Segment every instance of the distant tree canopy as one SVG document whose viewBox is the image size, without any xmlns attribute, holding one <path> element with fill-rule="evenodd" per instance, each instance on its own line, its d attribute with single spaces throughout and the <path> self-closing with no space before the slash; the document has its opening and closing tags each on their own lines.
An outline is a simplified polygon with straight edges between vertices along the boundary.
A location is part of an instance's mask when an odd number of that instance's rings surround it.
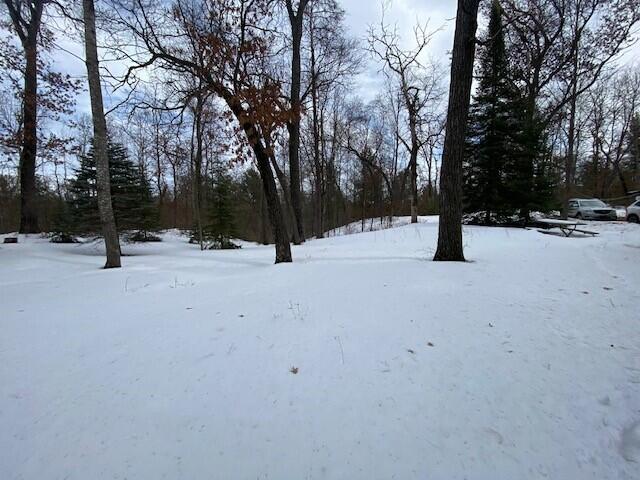
<svg viewBox="0 0 640 480">
<path fill-rule="evenodd" d="M 199 244 L 221 248 L 237 239 L 277 244 L 276 261 L 291 260 L 289 244 L 329 235 L 342 225 L 357 222 L 363 230 L 375 220 L 390 223 L 394 216 L 448 215 L 441 202 L 457 206 L 449 224 L 457 223 L 460 210 L 486 223 L 529 220 L 532 212 L 562 210 L 568 196 L 597 197 L 617 205 L 630 205 L 640 188 L 640 69 L 621 54 L 631 45 L 640 19 L 640 0 L 490 0 L 479 2 L 480 32 L 467 35 L 476 61 L 470 68 L 475 79 L 468 119 L 455 137 L 455 182 L 451 182 L 453 197 L 440 184 L 450 169 L 442 167 L 448 123 L 446 68 L 450 58 L 432 50 L 445 33 L 428 30 L 427 18 L 416 18 L 413 28 L 392 28 L 398 9 L 385 2 L 366 39 L 358 40 L 345 21 L 350 9 L 339 0 L 195 0 L 187 2 L 105 2 L 96 11 L 98 57 L 125 67 L 110 82 L 122 95 L 105 95 L 111 146 L 113 206 L 119 230 L 133 239 L 151 239 L 154 229 L 196 230 Z M 75 91 L 86 82 L 57 69 L 66 63 L 50 61 L 60 55 L 56 21 L 67 2 L 3 0 L 0 10 L 0 71 L 0 231 L 100 234 L 91 139 L 95 134 L 92 117 L 76 110 Z M 355 77 L 367 57 L 379 63 L 381 81 L 369 84 L 365 96 Z M 476 0 L 459 0 L 464 8 L 469 13 Z"/>
</svg>

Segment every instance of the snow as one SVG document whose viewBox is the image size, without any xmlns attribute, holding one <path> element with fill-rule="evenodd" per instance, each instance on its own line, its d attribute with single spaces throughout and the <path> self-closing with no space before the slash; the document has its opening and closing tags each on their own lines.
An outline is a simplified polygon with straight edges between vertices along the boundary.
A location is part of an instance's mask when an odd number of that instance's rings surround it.
<svg viewBox="0 0 640 480">
<path fill-rule="evenodd" d="M 423 218 L 421 224 L 311 241 L 294 249 L 294 264 L 273 265 L 274 248 L 244 244 L 242 250 L 202 252 L 175 233 L 166 234 L 161 244 L 125 245 L 124 269 L 102 270 L 101 244 L 58 245 L 22 236 L 18 245 L 0 245 L 0 479 L 394 479 L 640 479 L 640 227 L 621 223 L 588 223 L 600 236 L 563 238 L 543 235 L 534 230 L 464 227 L 467 264 L 430 262 L 437 238 L 437 220 Z"/>
</svg>

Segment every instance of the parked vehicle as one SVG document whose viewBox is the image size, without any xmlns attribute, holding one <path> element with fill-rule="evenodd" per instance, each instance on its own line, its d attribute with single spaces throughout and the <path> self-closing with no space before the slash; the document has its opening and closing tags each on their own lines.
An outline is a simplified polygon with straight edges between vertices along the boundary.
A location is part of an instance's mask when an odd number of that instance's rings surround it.
<svg viewBox="0 0 640 480">
<path fill-rule="evenodd" d="M 598 199 L 579 199 L 575 198 L 569 200 L 568 209 L 568 216 L 587 220 L 617 220 L 617 214 L 615 209 Z"/>
<path fill-rule="evenodd" d="M 621 221 L 625 221 L 627 217 L 627 207 L 623 205 L 613 205 L 615 206 L 611 206 L 615 209 L 617 216 L 617 220 Z"/>
<path fill-rule="evenodd" d="M 627 208 L 627 214 L 626 218 L 628 222 L 636 223 L 640 223 L 640 199 L 639 199 Z"/>
</svg>

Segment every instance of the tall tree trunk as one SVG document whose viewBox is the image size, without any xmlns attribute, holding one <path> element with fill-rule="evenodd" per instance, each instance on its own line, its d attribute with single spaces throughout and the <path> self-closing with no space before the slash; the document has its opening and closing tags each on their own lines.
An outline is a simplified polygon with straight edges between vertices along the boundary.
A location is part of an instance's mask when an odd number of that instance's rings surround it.
<svg viewBox="0 0 640 480">
<path fill-rule="evenodd" d="M 285 174 L 279 166 L 274 156 L 270 154 L 270 158 L 271 164 L 276 174 L 276 176 L 281 187 L 285 203 L 285 208 L 288 214 L 286 217 L 290 219 L 291 233 L 291 237 L 294 244 L 300 244 L 300 241 L 295 223 L 295 215 L 292 208 L 291 203 L 290 191 L 286 176 Z M 271 151 L 271 147 L 267 149 Z"/>
<path fill-rule="evenodd" d="M 219 92 L 235 116 L 244 132 L 255 157 L 262 182 L 267 205 L 268 214 L 275 242 L 276 256 L 275 263 L 292 262 L 289 236 L 287 232 L 286 224 L 281 206 L 276 184 L 271 167 L 269 154 L 261 137 L 257 125 L 251 122 L 240 100 L 224 89 L 220 89 Z"/>
<path fill-rule="evenodd" d="M 562 209 L 562 218 L 568 218 L 568 203 L 573 191 L 575 173 L 577 162 L 577 155 L 575 146 L 576 128 L 577 91 L 578 83 L 578 62 L 580 39 L 581 35 L 578 26 L 578 9 L 576 9 L 576 16 L 574 30 L 574 40 L 575 44 L 573 53 L 571 79 L 571 92 L 568 135 L 567 154 L 565 161 L 565 182 L 564 195 Z"/>
<path fill-rule="evenodd" d="M 24 85 L 21 128 L 22 144 L 19 169 L 20 179 L 20 233 L 39 233 L 37 202 L 36 167 L 37 147 L 37 59 L 38 39 L 45 0 L 36 0 L 29 2 L 4 0 L 13 27 L 21 42 L 25 56 Z"/>
<path fill-rule="evenodd" d="M 270 162 L 267 153 L 256 144 L 253 149 L 262 181 L 267 207 L 268 215 L 274 237 L 276 252 L 275 263 L 291 262 L 292 260 L 289 238 L 287 231 L 274 177 L 270 166 Z"/>
<path fill-rule="evenodd" d="M 177 228 L 178 203 L 178 184 L 177 171 L 176 167 L 172 164 L 173 191 L 173 229 Z"/>
<path fill-rule="evenodd" d="M 33 43 L 25 44 L 26 64 L 24 80 L 22 147 L 20 158 L 20 177 L 21 199 L 20 233 L 39 233 L 37 207 L 36 164 L 37 146 L 37 40 L 33 39 Z"/>
<path fill-rule="evenodd" d="M 308 0 L 300 0 L 297 10 L 293 9 L 292 0 L 287 0 L 286 4 L 291 27 L 292 41 L 292 58 L 290 100 L 293 117 L 288 123 L 289 142 L 288 147 L 289 155 L 291 202 L 294 213 L 299 242 L 303 242 L 305 238 L 304 233 L 302 211 L 302 198 L 300 186 L 300 163 L 299 156 L 301 107 L 300 100 L 301 78 L 301 43 L 303 31 L 303 17 Z"/>
<path fill-rule="evenodd" d="M 458 0 L 456 23 L 451 69 L 451 75 L 445 138 L 442 161 L 440 183 L 440 214 L 438 244 L 434 260 L 439 261 L 464 261 L 462 237 L 462 168 L 466 130 L 473 74 L 478 6 L 480 0 Z"/>
<path fill-rule="evenodd" d="M 566 219 L 568 216 L 568 204 L 572 194 L 574 182 L 576 165 L 576 150 L 575 146 L 576 128 L 576 106 L 577 100 L 575 97 L 575 78 L 573 87 L 574 97 L 570 103 L 569 122 L 567 148 L 567 154 L 565 160 L 565 180 L 563 201 L 562 210 L 562 218 Z"/>
<path fill-rule="evenodd" d="M 267 228 L 269 220 L 268 215 L 265 195 L 264 193 L 264 189 L 261 189 L 260 202 L 260 227 L 261 225 L 260 234 L 260 243 L 264 245 L 268 245 L 269 241 Z"/>
<path fill-rule="evenodd" d="M 322 203 L 323 173 L 322 162 L 320 148 L 320 132 L 318 108 L 317 85 L 314 74 L 312 74 L 311 88 L 312 106 L 312 123 L 313 145 L 313 163 L 315 171 L 315 180 L 313 200 L 314 204 L 313 213 L 313 227 L 316 238 L 323 238 L 322 225 Z M 311 56 L 312 72 L 315 68 L 315 56 L 313 46 L 311 52 Z"/>
<path fill-rule="evenodd" d="M 411 96 L 405 85 L 404 89 L 404 97 L 409 118 L 409 122 L 411 139 L 410 160 L 410 181 L 411 185 L 410 202 L 411 223 L 418 223 L 417 215 L 418 194 L 417 183 L 417 159 L 420 146 L 419 144 L 417 128 L 417 119 L 418 113 L 416 105 L 418 99 Z M 403 86 L 405 83 L 403 80 Z"/>
<path fill-rule="evenodd" d="M 112 206 L 109 165 L 107 149 L 107 130 L 104 112 L 98 61 L 95 22 L 95 12 L 93 0 L 83 0 L 83 9 L 85 40 L 85 51 L 94 133 L 94 153 L 96 164 L 96 176 L 97 198 L 100 218 L 106 249 L 106 261 L 105 268 L 117 268 L 121 267 L 119 240 Z"/>
<path fill-rule="evenodd" d="M 196 227 L 200 249 L 204 251 L 204 242 L 202 218 L 202 173 L 203 151 L 203 127 L 202 123 L 203 105 L 204 100 L 200 92 L 196 97 L 195 120 L 195 155 L 192 155 L 194 176 L 193 177 L 193 205 L 194 219 L 196 223 Z"/>
<path fill-rule="evenodd" d="M 20 180 L 20 218 L 19 233 L 39 233 L 37 202 L 36 167 L 37 145 L 37 45 L 42 16 L 45 0 L 34 0 L 30 2 L 25 2 L 18 0 L 3 0 L 8 12 L 14 29 L 21 42 L 25 56 L 24 84 L 21 131 L 22 141 L 19 170 Z"/>
<path fill-rule="evenodd" d="M 410 155 L 411 173 L 411 223 L 418 223 L 418 199 L 417 176 L 417 160 L 418 152 L 417 137 L 414 144 L 414 140 L 412 138 L 412 147 Z"/>
</svg>

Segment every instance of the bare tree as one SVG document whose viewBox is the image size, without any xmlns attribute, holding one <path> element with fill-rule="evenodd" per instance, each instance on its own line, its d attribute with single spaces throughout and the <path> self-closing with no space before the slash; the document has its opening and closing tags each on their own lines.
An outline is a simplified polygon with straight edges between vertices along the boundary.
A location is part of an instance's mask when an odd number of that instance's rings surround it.
<svg viewBox="0 0 640 480">
<path fill-rule="evenodd" d="M 201 0 L 186 4 L 179 3 L 168 11 L 165 5 L 151 5 L 141 0 L 136 0 L 129 4 L 119 4 L 120 21 L 143 46 L 143 51 L 137 52 L 135 63 L 127 72 L 124 81 L 128 82 L 136 71 L 155 65 L 170 71 L 191 75 L 201 81 L 204 89 L 224 102 L 255 159 L 263 183 L 268 214 L 276 244 L 276 263 L 292 261 L 289 238 L 265 140 L 266 126 L 287 124 L 291 112 L 282 105 L 282 93 L 279 82 L 273 78 L 270 62 L 270 48 L 274 40 L 269 23 L 274 2 L 270 0 Z"/>
<path fill-rule="evenodd" d="M 390 77 L 399 90 L 407 120 L 409 135 L 409 141 L 399 136 L 410 155 L 411 183 L 411 223 L 417 223 L 417 208 L 418 196 L 417 177 L 417 165 L 419 152 L 424 140 L 420 135 L 423 110 L 428 103 L 434 101 L 434 97 L 439 95 L 436 71 L 434 65 L 425 65 L 420 57 L 432 39 L 434 32 L 428 32 L 426 26 L 417 25 L 414 29 L 415 47 L 410 50 L 400 48 L 400 37 L 396 29 L 385 24 L 383 10 L 383 17 L 380 24 L 377 28 L 370 26 L 368 39 L 370 52 L 383 63 L 383 72 Z"/>
<path fill-rule="evenodd" d="M 285 0 L 286 7 L 291 29 L 292 51 L 290 97 L 290 107 L 292 111 L 291 119 L 286 123 L 289 134 L 288 150 L 289 156 L 289 167 L 291 183 L 290 187 L 291 205 L 294 213 L 295 229 L 294 241 L 299 244 L 305 240 L 302 213 L 302 203 L 299 154 L 300 144 L 301 90 L 301 46 L 303 31 L 305 10 L 310 0 L 299 0 L 297 6 L 293 6 L 293 0 Z"/>
<path fill-rule="evenodd" d="M 451 68 L 451 75 L 445 136 L 440 179 L 440 214 L 438 244 L 434 260 L 439 261 L 464 261 L 462 237 L 462 168 L 466 130 L 472 84 L 479 0 L 458 0 Z"/>
<path fill-rule="evenodd" d="M 4 0 L 12 22 L 13 29 L 19 38 L 23 48 L 25 57 L 24 82 L 22 113 L 22 143 L 20 155 L 20 181 L 21 203 L 20 226 L 18 230 L 22 233 L 36 233 L 40 230 L 38 224 L 36 174 L 37 137 L 38 47 L 42 15 L 46 4 L 51 2 L 44 0 L 26 1 L 22 0 Z"/>
<path fill-rule="evenodd" d="M 337 97 L 343 90 L 345 81 L 357 71 L 360 60 L 354 40 L 347 38 L 344 31 L 344 11 L 332 0 L 314 1 L 309 7 L 307 16 L 308 40 L 308 54 L 307 63 L 308 85 L 302 97 L 310 103 L 310 115 L 306 127 L 308 146 L 308 158 L 312 180 L 312 193 L 313 231 L 317 238 L 324 236 L 329 176 L 334 177 L 332 157 L 336 152 L 337 143 L 329 138 L 327 116 L 332 104 L 337 101 Z"/>
<path fill-rule="evenodd" d="M 95 8 L 93 0 L 83 0 L 84 35 L 86 60 L 94 133 L 93 143 L 96 166 L 96 178 L 97 200 L 100 218 L 106 249 L 106 259 L 105 268 L 117 268 L 121 267 L 119 240 L 112 205 L 108 154 L 107 149 L 107 129 L 104 111 L 97 51 L 97 44 L 95 22 Z"/>
<path fill-rule="evenodd" d="M 624 164 L 629 155 L 630 140 L 632 133 L 632 122 L 640 107 L 640 71 L 626 70 L 611 78 L 605 78 L 596 84 L 587 96 L 587 107 L 589 111 L 589 128 L 591 135 L 591 158 L 584 161 L 583 168 L 583 181 L 591 194 L 606 198 L 612 194 L 612 188 L 616 179 L 620 187 L 618 191 L 625 196 L 637 186 L 628 184 Z"/>
</svg>

